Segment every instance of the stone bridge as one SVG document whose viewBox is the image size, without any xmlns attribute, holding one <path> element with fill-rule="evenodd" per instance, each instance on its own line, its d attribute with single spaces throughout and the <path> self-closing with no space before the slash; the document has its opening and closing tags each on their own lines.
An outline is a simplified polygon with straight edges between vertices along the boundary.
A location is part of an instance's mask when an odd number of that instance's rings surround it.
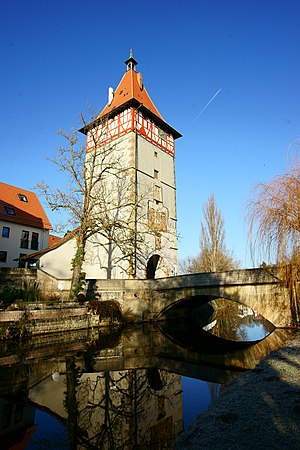
<svg viewBox="0 0 300 450">
<path fill-rule="evenodd" d="M 287 289 L 281 286 L 275 272 L 270 272 L 263 269 L 248 269 L 216 273 L 203 273 L 171 277 L 152 280 L 96 280 L 95 289 L 102 299 L 115 299 L 121 303 L 123 311 L 127 310 L 136 316 L 138 320 L 160 320 L 164 312 L 179 302 L 197 298 L 202 304 L 215 298 L 222 298 L 234 301 L 249 307 L 259 313 L 277 327 L 290 327 L 292 323 L 289 295 Z"/>
</svg>

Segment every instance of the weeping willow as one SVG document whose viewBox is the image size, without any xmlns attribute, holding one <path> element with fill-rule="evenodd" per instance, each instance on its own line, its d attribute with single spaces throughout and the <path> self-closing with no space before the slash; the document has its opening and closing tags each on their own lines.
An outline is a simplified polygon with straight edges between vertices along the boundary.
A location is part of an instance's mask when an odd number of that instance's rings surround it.
<svg viewBox="0 0 300 450">
<path fill-rule="evenodd" d="M 250 201 L 248 207 L 249 229 L 249 233 L 252 251 L 259 249 L 260 255 L 266 256 L 268 263 L 274 263 L 278 268 L 279 277 L 284 286 L 288 289 L 290 296 L 290 304 L 293 321 L 293 325 L 300 325 L 300 289 L 299 285 L 300 267 L 300 250 L 299 246 L 300 230 L 300 158 L 294 158 L 291 169 L 284 174 L 276 177 L 269 184 L 261 183 L 255 186 L 254 195 L 254 199 Z"/>
</svg>

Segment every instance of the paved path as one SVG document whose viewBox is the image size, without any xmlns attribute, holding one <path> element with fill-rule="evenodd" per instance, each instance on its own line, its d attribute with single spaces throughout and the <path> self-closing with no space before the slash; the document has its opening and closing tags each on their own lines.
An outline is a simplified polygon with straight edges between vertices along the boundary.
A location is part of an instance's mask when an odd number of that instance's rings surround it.
<svg viewBox="0 0 300 450">
<path fill-rule="evenodd" d="M 227 386 L 217 401 L 205 413 L 201 414 L 188 431 L 181 435 L 176 449 L 243 450 L 277 449 L 284 450 L 300 449 L 300 331 L 291 341 L 287 342 L 284 347 L 271 353 L 252 371 L 242 375 Z"/>
</svg>

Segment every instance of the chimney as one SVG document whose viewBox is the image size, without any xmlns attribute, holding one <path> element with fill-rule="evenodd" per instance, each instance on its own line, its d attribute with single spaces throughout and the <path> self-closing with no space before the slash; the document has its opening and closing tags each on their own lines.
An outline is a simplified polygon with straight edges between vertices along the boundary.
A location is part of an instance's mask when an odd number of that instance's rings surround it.
<svg viewBox="0 0 300 450">
<path fill-rule="evenodd" d="M 139 72 L 137 75 L 137 81 L 139 86 L 141 90 L 143 89 L 142 76 L 141 72 L 140 74 Z"/>
<path fill-rule="evenodd" d="M 111 87 L 109 87 L 108 92 L 108 104 L 110 104 L 112 102 L 114 94 L 113 88 Z"/>
</svg>

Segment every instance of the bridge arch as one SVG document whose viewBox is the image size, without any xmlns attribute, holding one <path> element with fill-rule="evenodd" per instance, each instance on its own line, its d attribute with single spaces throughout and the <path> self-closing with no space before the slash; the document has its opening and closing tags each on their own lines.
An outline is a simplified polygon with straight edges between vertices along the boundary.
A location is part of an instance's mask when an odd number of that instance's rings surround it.
<svg viewBox="0 0 300 450">
<path fill-rule="evenodd" d="M 218 273 L 206 273 L 186 275 L 155 280 L 154 288 L 152 292 L 154 317 L 159 318 L 162 312 L 166 311 L 168 306 L 192 297 L 208 297 L 221 298 L 234 301 L 250 308 L 260 314 L 275 326 L 282 327 L 291 326 L 291 316 L 288 292 L 281 285 L 276 274 L 269 273 L 260 269 L 249 269 L 245 270 Z"/>
<path fill-rule="evenodd" d="M 192 295 L 194 296 L 189 296 L 177 299 L 174 302 L 167 305 L 158 313 L 155 319 L 158 320 L 163 320 L 175 314 L 178 318 L 178 314 L 184 316 L 186 311 L 187 312 L 198 307 L 204 306 L 220 297 L 217 297 L 209 295 Z M 211 313 L 214 311 L 212 307 L 210 307 Z"/>
</svg>

